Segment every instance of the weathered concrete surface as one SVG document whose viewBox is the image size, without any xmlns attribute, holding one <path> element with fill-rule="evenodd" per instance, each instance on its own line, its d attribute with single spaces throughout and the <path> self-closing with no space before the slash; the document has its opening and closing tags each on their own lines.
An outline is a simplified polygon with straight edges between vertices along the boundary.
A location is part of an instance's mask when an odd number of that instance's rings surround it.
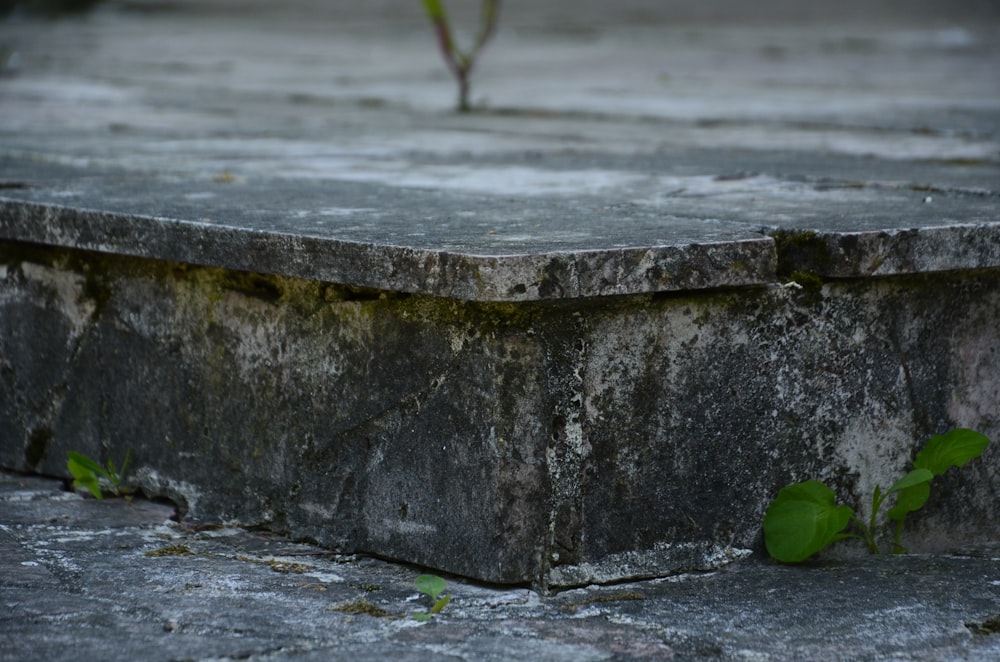
<svg viewBox="0 0 1000 662">
<path fill-rule="evenodd" d="M 785 568 L 764 562 L 747 562 L 715 572 L 689 574 L 616 586 L 576 589 L 546 597 L 527 589 L 491 588 L 449 578 L 450 604 L 430 623 L 421 625 L 410 616 L 427 608 L 412 586 L 421 569 L 358 556 L 344 556 L 277 537 L 226 527 L 199 531 L 169 520 L 171 508 L 140 500 L 99 502 L 62 491 L 54 480 L 0 473 L 0 660 L 13 662 L 79 660 L 386 660 L 506 660 L 519 658 L 543 660 L 985 660 L 1000 657 L 1000 559 L 995 545 L 971 548 L 950 556 L 873 557 Z"/>
<path fill-rule="evenodd" d="M 719 564 L 759 545 L 760 518 L 776 488 L 796 478 L 820 477 L 863 502 L 876 484 L 891 485 L 927 437 L 959 423 L 997 437 L 997 396 L 1000 391 L 1000 273 L 996 270 L 717 292 L 556 303 L 480 304 L 351 289 L 309 281 L 7 243 L 1 247 L 0 354 L 3 358 L 2 462 L 8 467 L 62 474 L 68 449 L 120 459 L 131 448 L 135 485 L 180 502 L 192 517 L 265 525 L 347 550 L 364 550 L 499 582 L 573 584 Z M 983 459 L 942 481 L 942 492 L 914 522 L 909 541 L 916 550 L 940 549 L 951 542 L 995 539 L 999 480 L 995 447 Z M 614 555 L 636 550 L 645 560 Z"/>
<path fill-rule="evenodd" d="M 586 359 L 581 371 L 583 462 L 581 556 L 654 547 L 658 541 L 708 538 L 750 548 L 756 543 L 756 527 L 774 487 L 815 476 L 865 504 L 877 484 L 888 485 L 905 473 L 914 453 L 932 433 L 963 419 L 995 436 L 1000 389 L 1000 334 L 996 323 L 1000 310 L 997 271 L 987 273 L 824 284 L 817 290 L 784 288 L 671 299 L 589 316 Z M 995 540 L 998 502 L 991 494 L 998 484 L 996 448 L 962 477 L 950 475 L 945 497 L 934 500 L 906 538 L 924 551 L 947 549 L 950 540 Z"/>
<path fill-rule="evenodd" d="M 226 2 L 105 8 L 82 19 L 47 21 L 21 16 L 0 25 L 0 37 L 9 56 L 3 85 L 2 166 L 5 202 L 0 237 L 322 280 L 356 286 L 484 301 L 540 300 L 774 283 L 775 231 L 815 231 L 831 258 L 793 267 L 838 277 L 991 267 L 999 264 L 997 183 L 1000 179 L 1000 16 L 980 3 L 950 3 L 945 18 L 934 3 L 837 8 L 833 23 L 820 7 L 803 9 L 772 1 L 755 6 L 751 23 L 743 11 L 633 0 L 609 8 L 597 3 L 506 3 L 502 30 L 476 70 L 475 90 L 484 90 L 479 112 L 463 116 L 445 112 L 453 91 L 418 6 L 390 1 L 347 12 L 304 1 L 235 12 Z M 730 21 L 699 21 L 726 12 Z M 825 20 L 800 22 L 812 13 Z"/>
<path fill-rule="evenodd" d="M 66 449 L 119 459 L 132 448 L 137 486 L 180 502 L 192 517 L 267 526 L 348 550 L 365 550 L 498 582 L 576 584 L 716 565 L 759 547 L 759 517 L 774 491 L 788 481 L 817 475 L 863 501 L 874 483 L 889 484 L 928 436 L 960 424 L 1000 437 L 1000 81 L 1000 25 L 990 8 L 941 15 L 911 8 L 905 23 L 858 14 L 838 22 L 678 23 L 668 6 L 636 2 L 630 11 L 585 2 L 571 20 L 547 3 L 511 3 L 473 84 L 480 112 L 450 114 L 451 85 L 413 2 L 348 14 L 281 9 L 233 15 L 225 3 L 107 6 L 83 18 L 46 21 L 19 15 L 1 24 L 0 133 L 0 464 L 63 475 Z M 948 478 L 910 530 L 912 548 L 930 550 L 997 538 L 998 450 Z"/>
<path fill-rule="evenodd" d="M 529 301 L 771 284 L 799 269 L 824 276 L 849 277 L 995 267 L 1000 264 L 1000 197 L 995 194 L 946 193 L 925 204 L 927 192 L 904 189 L 789 182 L 766 176 L 660 177 L 644 185 L 647 194 L 670 184 L 697 189 L 663 203 L 619 202 L 583 191 L 577 196 L 520 198 L 472 193 L 444 195 L 440 192 L 355 182 L 279 181 L 255 178 L 241 183 L 193 182 L 96 168 L 75 169 L 9 159 L 0 163 L 0 176 L 25 186 L 11 188 L 0 202 L 0 237 L 313 279 L 355 286 L 470 300 Z M 665 170 L 669 164 L 655 161 L 646 167 Z M 727 166 L 719 162 L 706 166 L 722 172 Z"/>
</svg>

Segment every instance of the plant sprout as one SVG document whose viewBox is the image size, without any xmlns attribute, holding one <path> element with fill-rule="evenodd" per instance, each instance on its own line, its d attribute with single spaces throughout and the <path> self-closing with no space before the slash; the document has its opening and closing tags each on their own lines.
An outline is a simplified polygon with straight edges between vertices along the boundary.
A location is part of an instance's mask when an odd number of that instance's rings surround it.
<svg viewBox="0 0 1000 662">
<path fill-rule="evenodd" d="M 128 450 L 120 470 L 116 470 L 114 464 L 109 457 L 106 468 L 90 458 L 80 453 L 73 451 L 69 451 L 67 465 L 70 472 L 74 477 L 73 485 L 74 489 L 87 489 L 97 499 L 103 499 L 101 483 L 102 478 L 110 484 L 112 492 L 116 495 L 123 494 L 122 483 L 131 456 Z"/>
<path fill-rule="evenodd" d="M 499 0 L 483 0 L 480 18 L 480 29 L 471 50 L 463 51 L 459 48 L 453 34 L 447 14 L 441 0 L 423 0 L 424 9 L 434 27 L 440 49 L 447 65 L 457 81 L 459 90 L 457 109 L 461 112 L 471 111 L 469 100 L 470 77 L 478 56 L 495 31 L 499 10 Z"/>
<path fill-rule="evenodd" d="M 429 611 L 423 612 L 414 612 L 413 619 L 423 622 L 429 621 L 436 614 L 440 613 L 451 600 L 451 595 L 447 595 L 441 596 L 446 587 L 446 581 L 439 576 L 425 574 L 418 576 L 414 583 L 415 588 L 420 592 L 430 597 L 433 604 Z"/>
<path fill-rule="evenodd" d="M 929 498 L 932 478 L 944 473 L 952 466 L 959 467 L 982 454 L 990 442 L 988 438 L 978 432 L 960 428 L 932 437 L 914 459 L 912 470 L 884 491 L 877 484 L 874 490 L 869 521 L 864 523 L 849 506 L 836 504 L 836 493 L 823 483 L 812 479 L 784 487 L 770 505 L 763 520 L 765 544 L 770 555 L 780 562 L 801 562 L 840 539 L 860 538 L 874 554 L 881 550 L 875 538 L 878 513 L 889 496 L 896 494 L 895 504 L 886 514 L 895 524 L 892 553 L 904 553 L 908 550 L 899 543 L 906 515 L 921 508 Z M 845 529 L 853 523 L 857 533 L 845 533 Z"/>
</svg>

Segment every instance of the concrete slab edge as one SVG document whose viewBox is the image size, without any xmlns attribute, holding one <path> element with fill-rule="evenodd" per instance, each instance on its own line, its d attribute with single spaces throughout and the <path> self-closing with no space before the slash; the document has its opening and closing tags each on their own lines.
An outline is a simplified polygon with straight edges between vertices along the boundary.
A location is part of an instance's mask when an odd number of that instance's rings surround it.
<svg viewBox="0 0 1000 662">
<path fill-rule="evenodd" d="M 784 282 L 797 273 L 829 278 L 852 278 L 1000 267 L 1000 223 L 964 224 L 896 230 L 840 232 L 759 228 L 760 237 L 742 240 L 503 255 L 484 255 L 332 239 L 281 232 L 269 232 L 180 219 L 109 212 L 0 198 L 0 239 L 11 240 L 309 279 L 362 288 L 483 302 L 514 302 L 570 299 L 764 285 Z"/>
</svg>

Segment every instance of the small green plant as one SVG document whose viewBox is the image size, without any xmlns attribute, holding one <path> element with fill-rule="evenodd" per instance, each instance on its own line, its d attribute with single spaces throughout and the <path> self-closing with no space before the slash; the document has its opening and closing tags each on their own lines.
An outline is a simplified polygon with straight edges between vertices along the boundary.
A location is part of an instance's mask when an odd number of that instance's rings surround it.
<svg viewBox="0 0 1000 662">
<path fill-rule="evenodd" d="M 117 496 L 122 495 L 124 491 L 122 484 L 130 459 L 130 455 L 128 451 L 120 470 L 116 470 L 114 464 L 109 457 L 106 467 L 102 467 L 99 463 L 80 453 L 73 451 L 69 451 L 67 465 L 70 472 L 74 477 L 73 485 L 75 489 L 87 489 L 97 499 L 103 499 L 103 491 L 101 482 L 103 478 L 109 486 L 110 491 Z"/>
<path fill-rule="evenodd" d="M 414 619 L 423 622 L 431 620 L 435 614 L 439 614 L 451 600 L 451 595 L 441 595 L 446 588 L 446 581 L 439 576 L 425 574 L 418 576 L 414 583 L 415 588 L 421 593 L 428 596 L 433 603 L 429 611 L 421 612 L 416 612 L 412 615 Z"/>
<path fill-rule="evenodd" d="M 915 458 L 912 470 L 884 491 L 877 484 L 872 497 L 870 518 L 867 523 L 861 521 L 850 506 L 836 504 L 835 492 L 820 481 L 809 480 L 784 487 L 770 505 L 763 520 L 765 544 L 769 554 L 778 561 L 791 563 L 803 561 L 836 541 L 848 538 L 860 538 L 874 554 L 881 552 L 875 536 L 880 509 L 891 495 L 896 495 L 895 505 L 886 514 L 895 524 L 892 553 L 904 553 L 908 550 L 899 544 L 905 517 L 923 506 L 929 498 L 932 478 L 944 473 L 952 466 L 959 467 L 981 455 L 990 442 L 988 438 L 975 431 L 960 428 L 931 438 Z M 852 523 L 858 533 L 844 532 Z"/>
<path fill-rule="evenodd" d="M 499 12 L 499 0 L 483 0 L 480 21 L 480 29 L 471 50 L 467 51 L 460 50 L 454 37 L 446 11 L 441 0 L 423 0 L 424 9 L 434 28 L 440 49 L 447 65 L 458 83 L 459 91 L 457 109 L 464 113 L 471 109 L 469 102 L 470 77 L 478 56 L 495 31 Z"/>
</svg>

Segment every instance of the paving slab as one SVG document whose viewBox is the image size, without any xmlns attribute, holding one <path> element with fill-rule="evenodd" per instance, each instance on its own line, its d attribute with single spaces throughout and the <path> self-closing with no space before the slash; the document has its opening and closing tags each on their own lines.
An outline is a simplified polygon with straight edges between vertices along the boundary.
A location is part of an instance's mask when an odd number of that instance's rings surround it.
<svg viewBox="0 0 1000 662">
<path fill-rule="evenodd" d="M 144 13 L 142 3 L 106 7 L 83 18 L 48 20 L 18 15 L 2 26 L 9 59 L 4 87 L 4 197 L 22 212 L 4 214 L 3 237 L 320 279 L 352 285 L 477 300 L 595 296 L 760 283 L 776 278 L 768 269 L 769 235 L 780 229 L 863 235 L 862 248 L 828 276 L 995 266 L 1000 90 L 995 78 L 998 24 L 988 11 L 956 8 L 953 23 L 942 23 L 933 10 L 864 24 L 860 13 L 846 13 L 840 23 L 791 21 L 800 14 L 783 7 L 774 22 L 696 21 L 680 5 L 654 10 L 639 1 L 620 12 L 578 7 L 561 15 L 520 2 L 504 7 L 504 29 L 477 69 L 476 88 L 484 90 L 478 113 L 449 114 L 450 84 L 419 14 L 402 2 L 344 17 L 306 3 L 283 10 L 228 12 L 224 3 L 205 13 L 181 2 Z M 891 233 L 935 227 L 927 265 L 892 257 Z M 580 280 L 539 292 L 529 276 L 553 261 L 552 253 L 573 254 Z M 609 280 L 586 275 L 626 272 L 634 259 L 663 263 L 667 272 L 696 271 L 694 278 L 660 278 L 645 272 Z M 156 240 L 139 230 L 145 217 L 172 219 Z M 287 260 L 289 235 L 307 242 L 309 258 Z M 71 209 L 101 210 L 100 221 L 78 219 Z M 268 255 L 245 247 L 269 239 L 275 244 Z M 587 31 L 565 30 L 589 15 Z M 706 244 L 725 254 L 705 260 Z M 446 275 L 433 262 L 451 256 Z M 378 265 L 401 264 L 399 275 Z M 884 254 L 872 270 L 872 250 Z"/>
<path fill-rule="evenodd" d="M 786 567 L 753 560 L 721 570 L 542 595 L 527 588 L 487 586 L 447 577 L 451 602 L 429 623 L 420 623 L 411 616 L 428 608 L 412 585 L 422 569 L 357 555 L 343 555 L 276 536 L 229 527 L 197 527 L 175 520 L 170 504 L 115 499 L 98 501 L 63 490 L 62 482 L 0 472 L 0 660 L 224 660 L 402 659 L 495 660 L 523 657 L 550 660 L 782 660 L 985 660 L 1000 656 L 1000 555 L 995 545 L 970 548 L 949 556 L 875 557 Z"/>
<path fill-rule="evenodd" d="M 630 192 L 626 202 L 599 192 L 607 173 L 594 174 L 597 184 L 571 197 L 518 197 L 515 190 L 485 176 L 480 191 L 443 194 L 440 188 L 386 187 L 383 182 L 247 179 L 238 183 L 145 175 L 89 167 L 86 173 L 11 159 L 4 168 L 16 188 L 9 190 L 0 231 L 10 239 L 307 278 L 362 287 L 480 301 L 546 300 L 768 284 L 779 280 L 774 235 L 811 233 L 823 237 L 831 257 L 822 261 L 802 255 L 787 257 L 803 263 L 785 268 L 842 277 L 986 268 L 1000 265 L 997 195 L 941 191 L 914 184 L 877 185 L 833 180 L 793 181 L 766 174 L 675 176 L 624 175 L 619 183 Z M 566 271 L 565 263 L 572 264 L 568 281 L 553 280 L 544 288 L 536 275 L 551 269 Z M 472 174 L 478 164 L 468 161 L 443 167 Z M 578 185 L 561 169 L 552 171 L 569 191 Z M 649 169 L 668 172 L 670 163 L 647 163 Z M 543 173 L 522 175 L 534 187 Z"/>
<path fill-rule="evenodd" d="M 192 517 L 267 527 L 345 551 L 367 551 L 485 580 L 545 587 L 617 581 L 714 566 L 761 550 L 759 521 L 770 494 L 789 481 L 819 476 L 861 500 L 876 483 L 890 484 L 927 437 L 959 425 L 1000 437 L 1000 81 L 1000 22 L 994 8 L 978 3 L 845 5 L 834 10 L 765 2 L 751 11 L 634 1 L 628 4 L 507 2 L 500 32 L 475 72 L 472 113 L 453 112 L 454 89 L 416 2 L 386 2 L 347 11 L 316 4 L 106 3 L 84 15 L 47 17 L 16 11 L 0 24 L 0 406 L 0 464 L 19 470 L 64 475 L 67 449 L 106 459 L 134 451 L 136 485 L 149 495 L 169 497 Z M 1000 452 L 992 448 L 975 467 L 950 477 L 909 534 L 912 549 L 939 551 L 997 539 Z"/>
</svg>

